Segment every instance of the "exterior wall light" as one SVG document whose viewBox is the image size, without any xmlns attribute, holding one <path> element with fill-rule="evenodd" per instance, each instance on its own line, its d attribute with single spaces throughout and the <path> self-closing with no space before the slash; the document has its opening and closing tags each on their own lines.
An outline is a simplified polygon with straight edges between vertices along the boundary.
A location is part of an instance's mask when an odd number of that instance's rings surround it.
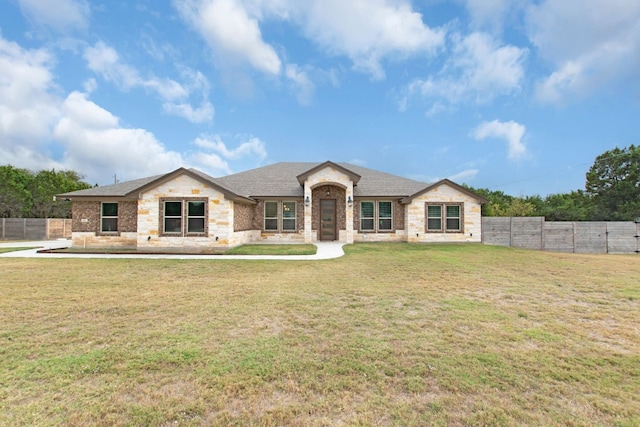
<svg viewBox="0 0 640 427">
<path fill-rule="evenodd" d="M 347 202 L 349 207 L 352 207 L 353 203 L 353 201 L 351 197 L 352 196 L 348 196 Z"/>
<path fill-rule="evenodd" d="M 305 206 L 309 206 L 310 202 L 310 200 L 309 196 L 306 196 L 304 203 L 305 203 Z"/>
</svg>

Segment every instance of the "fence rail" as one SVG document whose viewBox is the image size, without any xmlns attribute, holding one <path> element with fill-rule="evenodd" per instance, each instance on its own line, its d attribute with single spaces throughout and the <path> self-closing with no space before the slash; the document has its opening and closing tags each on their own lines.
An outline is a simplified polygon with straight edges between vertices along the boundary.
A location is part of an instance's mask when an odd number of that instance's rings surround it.
<svg viewBox="0 0 640 427">
<path fill-rule="evenodd" d="M 44 240 L 62 238 L 71 238 L 71 219 L 45 218 L 0 218 L 0 239 L 5 240 Z"/>
<path fill-rule="evenodd" d="M 640 253 L 640 224 L 632 222 L 548 222 L 542 217 L 482 217 L 482 242 L 488 244 L 560 252 L 589 253 Z"/>
</svg>

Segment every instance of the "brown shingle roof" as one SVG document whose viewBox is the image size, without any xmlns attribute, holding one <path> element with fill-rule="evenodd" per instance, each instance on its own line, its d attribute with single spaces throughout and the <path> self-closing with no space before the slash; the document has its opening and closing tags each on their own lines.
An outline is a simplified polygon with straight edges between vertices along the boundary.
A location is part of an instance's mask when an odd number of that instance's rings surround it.
<svg viewBox="0 0 640 427">
<path fill-rule="evenodd" d="M 251 202 L 249 199 L 268 197 L 288 197 L 303 198 L 303 188 L 298 181 L 298 177 L 303 177 L 324 165 L 336 165 L 344 172 L 350 175 L 357 184 L 354 188 L 354 197 L 375 197 L 408 198 L 422 193 L 430 188 L 430 184 L 347 163 L 317 162 L 281 162 L 266 166 L 218 178 L 212 177 L 195 169 L 185 169 L 181 168 L 166 174 L 100 187 L 60 194 L 59 197 L 71 198 L 98 197 L 134 197 L 142 189 L 169 178 L 178 173 L 187 173 L 223 191 L 228 197 L 242 201 Z"/>
</svg>

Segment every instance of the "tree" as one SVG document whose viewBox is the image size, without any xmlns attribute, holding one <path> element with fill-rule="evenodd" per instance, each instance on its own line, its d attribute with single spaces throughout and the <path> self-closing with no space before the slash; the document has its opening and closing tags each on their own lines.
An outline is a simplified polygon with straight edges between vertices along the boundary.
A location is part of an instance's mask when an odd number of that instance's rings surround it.
<svg viewBox="0 0 640 427">
<path fill-rule="evenodd" d="M 70 202 L 62 200 L 53 200 L 54 196 L 58 194 L 92 187 L 83 181 L 81 175 L 74 171 L 68 171 L 44 170 L 34 173 L 25 169 L 18 169 L 9 165 L 0 167 L 0 217 L 32 217 L 39 218 L 56 217 L 63 218 L 70 217 L 71 211 Z"/>
<path fill-rule="evenodd" d="M 593 214 L 591 220 L 633 220 L 640 217 L 640 147 L 632 145 L 626 148 L 616 148 L 607 151 L 597 157 L 586 175 L 586 194 L 593 198 Z"/>
<path fill-rule="evenodd" d="M 28 214 L 31 207 L 31 198 L 28 188 L 30 187 L 32 179 L 32 174 L 27 169 L 19 169 L 9 165 L 4 166 L 0 166 L 0 217 L 8 218 L 9 217 L 22 217 Z"/>
<path fill-rule="evenodd" d="M 586 221 L 591 219 L 593 212 L 593 202 L 591 197 L 581 190 L 577 190 L 569 193 L 547 195 L 537 213 L 540 216 L 544 216 L 547 221 Z"/>
</svg>

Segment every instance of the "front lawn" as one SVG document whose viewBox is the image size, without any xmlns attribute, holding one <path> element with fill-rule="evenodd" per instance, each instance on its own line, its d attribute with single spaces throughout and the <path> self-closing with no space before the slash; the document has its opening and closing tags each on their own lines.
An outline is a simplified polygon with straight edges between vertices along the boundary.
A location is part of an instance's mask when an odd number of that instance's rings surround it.
<svg viewBox="0 0 640 427">
<path fill-rule="evenodd" d="M 640 424 L 640 257 L 562 254 L 475 245 L 356 244 L 345 246 L 346 257 L 321 261 L 86 259 L 0 259 L 0 425 L 206 425 L 315 426 L 338 425 L 608 425 L 631 426 Z"/>
</svg>

